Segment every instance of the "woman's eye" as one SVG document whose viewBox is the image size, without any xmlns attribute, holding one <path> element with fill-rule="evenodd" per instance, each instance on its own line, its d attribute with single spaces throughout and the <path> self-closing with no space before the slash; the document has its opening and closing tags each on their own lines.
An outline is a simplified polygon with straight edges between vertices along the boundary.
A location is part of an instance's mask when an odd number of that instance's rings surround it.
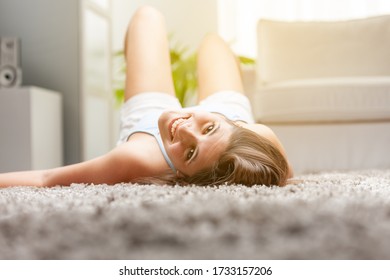
<svg viewBox="0 0 390 280">
<path fill-rule="evenodd" d="M 189 150 L 187 154 L 187 160 L 190 160 L 194 154 L 195 150 L 194 148 L 193 148 Z"/>
<path fill-rule="evenodd" d="M 209 133 L 214 129 L 215 125 L 213 124 L 211 125 L 210 125 L 205 129 L 204 134 L 208 134 Z"/>
</svg>

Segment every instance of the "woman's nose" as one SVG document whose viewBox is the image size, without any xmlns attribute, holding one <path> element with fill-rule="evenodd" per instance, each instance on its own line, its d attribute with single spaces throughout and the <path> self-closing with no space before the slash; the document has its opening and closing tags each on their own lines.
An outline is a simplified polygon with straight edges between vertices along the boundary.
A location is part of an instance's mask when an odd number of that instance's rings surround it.
<svg viewBox="0 0 390 280">
<path fill-rule="evenodd" d="M 176 134 L 179 136 L 179 140 L 184 141 L 191 141 L 196 138 L 196 133 L 194 125 L 192 123 L 188 122 L 189 123 L 184 123 L 178 127 Z"/>
</svg>

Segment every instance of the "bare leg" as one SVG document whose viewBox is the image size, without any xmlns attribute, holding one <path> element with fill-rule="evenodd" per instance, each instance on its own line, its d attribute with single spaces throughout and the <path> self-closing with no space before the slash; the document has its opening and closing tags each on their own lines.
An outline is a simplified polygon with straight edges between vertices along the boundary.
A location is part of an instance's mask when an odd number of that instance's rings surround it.
<svg viewBox="0 0 390 280">
<path fill-rule="evenodd" d="M 162 14 L 153 7 L 145 6 L 138 9 L 130 22 L 125 39 L 125 54 L 127 66 L 125 93 L 125 100 L 139 93 L 149 91 L 156 91 L 174 95 L 174 88 L 171 73 L 171 69 L 169 51 L 169 46 L 166 33 L 165 20 Z"/>
<path fill-rule="evenodd" d="M 207 35 L 203 40 L 199 48 L 197 61 L 198 75 L 198 83 L 199 101 L 218 91 L 225 90 L 234 90 L 242 93 L 244 92 L 240 69 L 238 61 L 236 57 L 232 52 L 227 44 L 217 35 Z"/>
</svg>

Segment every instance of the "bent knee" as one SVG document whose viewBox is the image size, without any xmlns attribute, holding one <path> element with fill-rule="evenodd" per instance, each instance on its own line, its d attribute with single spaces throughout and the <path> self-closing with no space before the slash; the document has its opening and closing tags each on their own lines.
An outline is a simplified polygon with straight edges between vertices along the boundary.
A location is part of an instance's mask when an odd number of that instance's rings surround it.
<svg viewBox="0 0 390 280">
<path fill-rule="evenodd" d="M 218 45 L 226 45 L 226 43 L 218 34 L 214 33 L 207 33 L 202 40 L 201 45 L 199 46 L 203 47 L 207 46 L 206 47 Z"/>
<path fill-rule="evenodd" d="M 132 40 L 136 37 L 138 38 L 146 34 L 154 34 L 156 30 L 157 30 L 163 26 L 165 26 L 165 20 L 163 14 L 154 7 L 145 5 L 137 9 L 130 21 L 125 35 L 124 46 L 125 53 L 126 53 L 128 41 L 129 39 Z"/>
<path fill-rule="evenodd" d="M 151 22 L 160 21 L 164 21 L 164 17 L 162 13 L 158 10 L 152 6 L 146 5 L 139 7 L 136 11 L 133 16 L 133 21 Z"/>
</svg>

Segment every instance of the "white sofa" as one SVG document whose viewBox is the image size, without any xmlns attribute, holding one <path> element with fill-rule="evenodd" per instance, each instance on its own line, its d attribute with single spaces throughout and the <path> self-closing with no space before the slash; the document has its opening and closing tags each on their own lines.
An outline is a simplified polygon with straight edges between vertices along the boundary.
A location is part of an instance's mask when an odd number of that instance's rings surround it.
<svg viewBox="0 0 390 280">
<path fill-rule="evenodd" d="M 286 22 L 266 20 L 260 20 L 258 24 L 258 54 L 255 75 L 256 85 L 252 93 L 252 104 L 256 120 L 270 126 L 280 138 L 285 147 L 296 174 L 332 170 L 345 170 L 390 167 L 390 15 L 355 20 L 326 22 Z"/>
</svg>

